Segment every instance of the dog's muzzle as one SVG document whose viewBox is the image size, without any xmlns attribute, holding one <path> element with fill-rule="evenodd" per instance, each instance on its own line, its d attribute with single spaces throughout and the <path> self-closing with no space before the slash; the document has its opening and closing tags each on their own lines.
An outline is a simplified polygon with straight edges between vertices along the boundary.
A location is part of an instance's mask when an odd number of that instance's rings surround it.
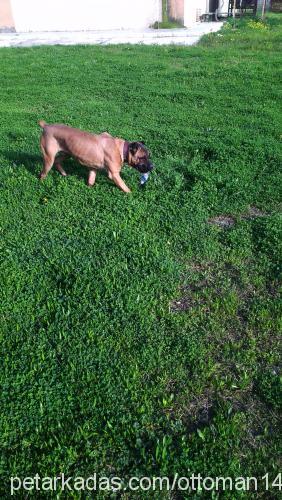
<svg viewBox="0 0 282 500">
<path fill-rule="evenodd" d="M 139 172 L 143 174 L 146 173 L 151 172 L 153 170 L 154 166 L 153 164 L 149 162 L 150 163 L 139 164 L 135 167 Z"/>
</svg>

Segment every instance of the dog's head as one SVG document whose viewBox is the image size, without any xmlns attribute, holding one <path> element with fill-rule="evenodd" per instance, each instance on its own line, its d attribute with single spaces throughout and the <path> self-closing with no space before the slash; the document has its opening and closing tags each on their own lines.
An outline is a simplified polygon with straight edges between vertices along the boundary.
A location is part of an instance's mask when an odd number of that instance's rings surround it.
<svg viewBox="0 0 282 500">
<path fill-rule="evenodd" d="M 128 149 L 128 164 L 137 170 L 141 173 L 146 173 L 151 172 L 154 167 L 153 163 L 150 160 L 150 153 L 142 142 L 130 142 Z"/>
</svg>

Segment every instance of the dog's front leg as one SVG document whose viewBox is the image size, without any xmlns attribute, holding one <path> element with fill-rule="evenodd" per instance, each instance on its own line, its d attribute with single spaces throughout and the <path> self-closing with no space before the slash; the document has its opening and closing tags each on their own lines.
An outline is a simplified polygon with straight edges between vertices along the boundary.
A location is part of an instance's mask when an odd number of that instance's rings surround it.
<svg viewBox="0 0 282 500">
<path fill-rule="evenodd" d="M 126 193 L 130 193 L 131 191 L 127 186 L 123 180 L 118 172 L 111 172 L 111 177 L 113 181 L 122 191 Z M 110 178 L 110 175 L 109 176 Z"/>
</svg>

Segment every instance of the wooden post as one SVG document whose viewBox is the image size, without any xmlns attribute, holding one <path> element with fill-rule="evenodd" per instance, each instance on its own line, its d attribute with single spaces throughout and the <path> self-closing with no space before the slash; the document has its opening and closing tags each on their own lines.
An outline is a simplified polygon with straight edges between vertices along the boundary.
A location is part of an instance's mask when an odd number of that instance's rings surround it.
<svg viewBox="0 0 282 500">
<path fill-rule="evenodd" d="M 233 0 L 233 29 L 235 29 L 236 25 L 236 0 Z"/>
<path fill-rule="evenodd" d="M 267 0 L 263 0 L 262 5 L 262 14 L 261 16 L 263 22 L 265 19 L 266 2 L 266 1 Z"/>
</svg>

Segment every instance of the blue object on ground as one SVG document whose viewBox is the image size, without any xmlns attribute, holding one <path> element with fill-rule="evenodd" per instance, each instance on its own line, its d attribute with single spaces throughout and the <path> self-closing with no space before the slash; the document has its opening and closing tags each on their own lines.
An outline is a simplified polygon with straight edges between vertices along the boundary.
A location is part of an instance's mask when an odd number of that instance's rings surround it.
<svg viewBox="0 0 282 500">
<path fill-rule="evenodd" d="M 150 173 L 148 172 L 149 173 L 145 173 L 141 175 L 140 180 L 140 184 L 143 185 L 146 183 L 149 177 Z"/>
</svg>

